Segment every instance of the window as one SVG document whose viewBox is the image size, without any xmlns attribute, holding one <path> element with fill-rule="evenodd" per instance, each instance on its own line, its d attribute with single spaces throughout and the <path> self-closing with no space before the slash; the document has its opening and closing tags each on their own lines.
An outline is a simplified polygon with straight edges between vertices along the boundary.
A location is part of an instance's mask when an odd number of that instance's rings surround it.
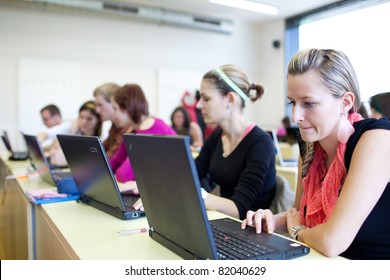
<svg viewBox="0 0 390 280">
<path fill-rule="evenodd" d="M 388 35 L 388 26 L 390 26 L 390 1 L 371 0 L 363 1 L 350 0 L 336 3 L 286 20 L 286 68 L 289 60 L 296 51 L 307 48 L 330 48 L 342 50 L 350 58 L 358 77 L 361 93 L 361 98 L 364 103 L 373 95 L 382 92 L 390 91 L 390 82 L 388 69 L 390 64 L 390 38 Z"/>
</svg>

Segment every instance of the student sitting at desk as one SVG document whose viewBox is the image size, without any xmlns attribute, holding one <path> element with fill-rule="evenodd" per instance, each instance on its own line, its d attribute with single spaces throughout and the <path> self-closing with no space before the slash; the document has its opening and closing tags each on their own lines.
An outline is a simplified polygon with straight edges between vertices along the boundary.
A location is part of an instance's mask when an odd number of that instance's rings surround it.
<svg viewBox="0 0 390 280">
<path fill-rule="evenodd" d="M 40 110 L 41 117 L 44 124 L 47 128 L 49 128 L 58 125 L 62 123 L 62 118 L 60 109 L 54 104 L 50 104 L 45 106 Z"/>
<path fill-rule="evenodd" d="M 281 123 L 282 125 L 278 128 L 276 133 L 279 141 L 283 141 L 285 139 L 283 138 L 287 136 L 287 129 L 291 127 L 291 121 L 289 117 L 287 116 L 286 116 L 282 119 Z"/>
<path fill-rule="evenodd" d="M 177 135 L 176 133 L 170 126 L 160 119 L 149 115 L 148 102 L 141 87 L 136 84 L 126 84 L 115 92 L 111 99 L 114 110 L 113 122 L 121 127 L 128 126 L 132 128 L 127 132 L 131 131 L 136 133 L 147 134 Z M 117 151 L 112 157 L 109 162 L 118 182 L 122 183 L 126 182 L 130 182 L 127 187 L 132 188 L 137 186 L 134 183 L 134 176 L 123 140 Z M 122 185 L 122 191 L 127 190 L 125 185 Z"/>
<path fill-rule="evenodd" d="M 257 232 L 266 231 L 270 233 L 274 231 L 289 233 L 291 237 L 305 243 L 326 256 L 341 256 L 352 259 L 390 259 L 390 224 L 388 220 L 390 213 L 390 163 L 390 122 L 385 119 L 363 119 L 357 112 L 361 104 L 358 81 L 349 59 L 341 51 L 331 50 L 310 49 L 299 52 L 293 56 L 288 67 L 288 97 L 292 105 L 293 121 L 298 124 L 303 142 L 298 170 L 299 176 L 294 207 L 286 212 L 274 215 L 270 210 L 249 211 L 241 227 L 255 226 Z"/>
<path fill-rule="evenodd" d="M 186 135 L 190 136 L 191 147 L 195 150 L 199 150 L 203 145 L 203 134 L 201 129 L 199 125 L 194 121 L 192 121 L 187 109 L 181 106 L 175 108 L 171 115 L 171 127 L 180 135 Z"/>
<path fill-rule="evenodd" d="M 96 111 L 96 106 L 94 101 L 88 101 L 83 103 L 79 110 L 79 114 L 78 118 L 73 120 L 64 122 L 56 126 L 54 126 L 38 134 L 38 138 L 41 142 L 47 139 L 51 139 L 55 140 L 54 144 L 50 148 L 48 152 L 51 164 L 56 165 L 62 166 L 67 165 L 65 157 L 57 140 L 56 137 L 57 134 L 73 134 L 77 135 L 98 136 L 101 134 L 102 122 L 99 116 Z"/>
<path fill-rule="evenodd" d="M 119 147 L 122 141 L 122 134 L 130 130 L 130 126 L 129 124 L 122 126 L 120 124 L 116 124 L 113 119 L 114 117 L 114 110 L 113 106 L 111 102 L 111 98 L 114 94 L 120 87 L 120 86 L 114 83 L 107 83 L 100 86 L 95 89 L 93 94 L 95 98 L 96 106 L 96 111 L 100 116 L 103 122 L 106 121 L 111 121 L 112 123 L 110 130 L 109 128 L 108 137 L 104 140 L 103 144 L 108 158 L 111 158 L 115 153 Z"/>
<path fill-rule="evenodd" d="M 371 112 L 371 117 L 376 118 L 380 118 L 385 117 L 390 120 L 390 92 L 387 92 L 383 93 L 377 94 L 371 97 L 369 101 Z"/>
<path fill-rule="evenodd" d="M 245 118 L 242 110 L 249 101 L 254 102 L 264 94 L 263 86 L 250 83 L 246 74 L 233 65 L 224 65 L 205 74 L 202 79 L 200 92 L 201 97 L 197 104 L 197 108 L 201 110 L 206 124 L 215 124 L 219 127 L 209 136 L 196 159 L 196 165 L 199 176 L 202 182 L 206 182 L 205 178 L 209 178 L 213 184 L 219 185 L 221 197 L 207 192 L 212 191 L 212 187 L 204 185 L 202 191 L 206 209 L 215 210 L 234 217 L 243 219 L 249 209 L 253 210 L 262 207 L 268 208 L 275 194 L 276 175 L 274 145 L 268 134 L 256 125 Z"/>
</svg>

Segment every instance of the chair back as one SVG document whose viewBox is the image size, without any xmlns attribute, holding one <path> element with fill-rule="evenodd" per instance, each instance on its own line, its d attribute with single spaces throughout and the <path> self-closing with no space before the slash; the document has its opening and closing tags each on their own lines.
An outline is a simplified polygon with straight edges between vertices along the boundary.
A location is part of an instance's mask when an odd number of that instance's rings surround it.
<svg viewBox="0 0 390 280">
<path fill-rule="evenodd" d="M 296 193 L 291 190 L 290 185 L 287 179 L 283 176 L 279 174 L 276 174 L 276 189 L 275 196 L 271 204 L 269 209 L 275 214 L 278 213 L 285 211 L 288 209 L 293 207 L 295 198 L 295 194 Z"/>
</svg>

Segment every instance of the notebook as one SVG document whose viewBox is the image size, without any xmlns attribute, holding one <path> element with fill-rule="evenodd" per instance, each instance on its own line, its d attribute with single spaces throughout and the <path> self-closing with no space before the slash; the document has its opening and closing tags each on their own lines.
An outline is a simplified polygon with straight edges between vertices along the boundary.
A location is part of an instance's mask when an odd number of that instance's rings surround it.
<svg viewBox="0 0 390 280">
<path fill-rule="evenodd" d="M 132 219 L 144 216 L 144 211 L 135 210 L 132 206 L 140 197 L 129 193 L 121 193 L 106 156 L 103 145 L 99 137 L 70 135 L 56 135 L 58 139 L 78 188 L 81 201 L 109 214 L 124 220 Z"/>
<path fill-rule="evenodd" d="M 38 204 L 36 205 L 43 204 L 54 203 L 67 201 L 79 199 L 79 195 L 73 194 L 66 194 L 58 193 L 58 191 L 53 189 L 36 189 L 32 190 L 26 191 L 26 195 L 29 200 L 34 204 Z"/>
<path fill-rule="evenodd" d="M 276 135 L 275 131 L 271 130 L 270 130 L 268 131 L 267 131 L 274 143 L 276 156 L 277 158 L 277 162 L 278 162 L 280 166 L 295 166 L 295 168 L 298 164 L 298 160 L 296 159 L 284 159 L 280 148 L 279 142 Z"/>
<path fill-rule="evenodd" d="M 221 219 L 209 221 L 200 190 L 200 184 L 194 160 L 191 154 L 189 136 L 166 136 L 131 134 L 123 134 L 123 136 L 128 154 L 142 199 L 143 204 L 150 228 L 149 235 L 156 241 L 185 259 L 289 259 L 308 254 L 310 249 L 289 239 L 284 238 L 275 234 L 270 235 L 266 233 L 256 234 L 254 228 L 249 227 L 245 230 L 241 230 L 239 222 L 230 218 Z M 239 256 L 240 253 L 234 253 L 232 257 L 227 246 L 233 246 L 230 242 L 238 243 L 241 248 L 254 245 L 256 249 L 249 251 L 243 250 L 246 256 Z M 216 227 L 223 231 L 217 231 L 213 233 Z"/>
<path fill-rule="evenodd" d="M 77 190 L 71 173 L 68 169 L 52 168 L 49 162 L 44 153 L 41 145 L 38 139 L 35 135 L 31 135 L 23 134 L 27 147 L 28 153 L 30 160 L 32 166 L 34 170 L 38 171 L 39 176 L 45 181 L 50 184 L 57 187 L 58 191 L 61 193 L 67 193 L 76 194 Z"/>
<path fill-rule="evenodd" d="M 28 155 L 27 151 L 14 151 L 12 148 L 11 143 L 9 139 L 8 134 L 6 131 L 3 131 L 3 135 L 1 137 L 5 146 L 10 153 L 11 154 L 9 158 L 9 160 L 26 160 L 28 159 Z"/>
</svg>

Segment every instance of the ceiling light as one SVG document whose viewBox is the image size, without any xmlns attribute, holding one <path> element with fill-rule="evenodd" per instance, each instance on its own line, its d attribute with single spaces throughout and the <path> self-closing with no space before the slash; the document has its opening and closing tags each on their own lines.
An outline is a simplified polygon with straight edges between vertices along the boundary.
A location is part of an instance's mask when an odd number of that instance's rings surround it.
<svg viewBox="0 0 390 280">
<path fill-rule="evenodd" d="M 271 15 L 277 15 L 278 13 L 278 9 L 277 7 L 252 1 L 244 0 L 209 0 L 209 2 L 222 5 L 243 9 L 255 12 Z"/>
</svg>

